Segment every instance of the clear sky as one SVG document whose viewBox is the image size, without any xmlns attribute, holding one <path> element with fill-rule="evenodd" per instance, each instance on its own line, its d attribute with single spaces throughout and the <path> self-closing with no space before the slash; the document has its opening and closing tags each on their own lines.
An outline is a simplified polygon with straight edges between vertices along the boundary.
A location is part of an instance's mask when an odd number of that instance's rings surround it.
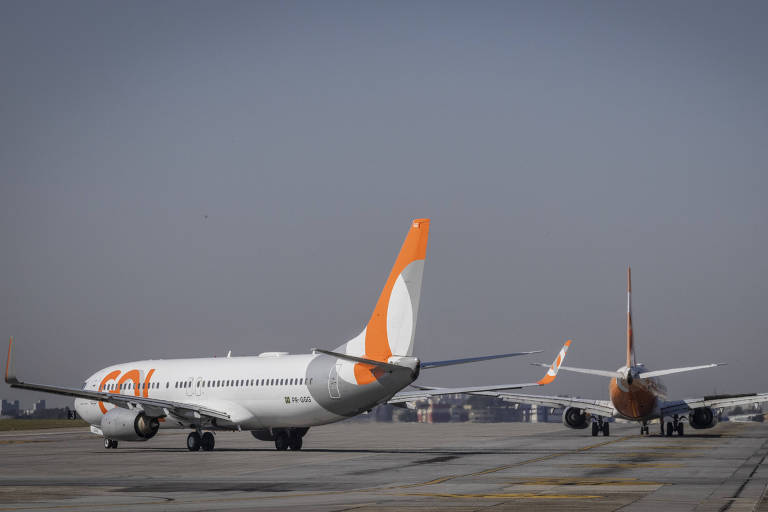
<svg viewBox="0 0 768 512">
<path fill-rule="evenodd" d="M 75 386 L 94 371 L 109 364 L 147 358 L 256 354 L 270 349 L 304 353 L 311 347 L 333 348 L 357 334 L 367 320 L 412 218 L 432 218 L 415 352 L 424 360 L 543 348 L 543 356 L 424 371 L 421 384 L 474 384 L 531 381 L 540 373 L 527 362 L 549 361 L 566 338 L 574 338 L 569 364 L 613 370 L 624 362 L 625 266 L 632 264 L 638 359 L 655 368 L 726 360 L 728 367 L 665 378 L 675 398 L 720 392 L 767 391 L 768 330 L 764 319 L 768 295 L 766 208 L 768 145 L 768 5 L 764 2 L 153 2 L 5 1 L 0 4 L 0 332 L 18 340 L 17 371 L 26 380 Z M 607 380 L 599 377 L 566 374 L 544 391 L 607 398 Z M 39 396 L 1 386 L 0 398 L 20 398 L 27 407 Z"/>
</svg>

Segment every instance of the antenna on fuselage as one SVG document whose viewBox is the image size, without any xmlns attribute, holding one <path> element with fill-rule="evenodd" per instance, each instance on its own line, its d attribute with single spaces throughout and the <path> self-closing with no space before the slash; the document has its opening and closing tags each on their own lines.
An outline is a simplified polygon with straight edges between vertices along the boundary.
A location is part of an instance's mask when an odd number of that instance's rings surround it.
<svg viewBox="0 0 768 512">
<path fill-rule="evenodd" d="M 232 350 L 229 350 L 227 354 L 226 358 L 230 358 L 231 356 Z"/>
</svg>

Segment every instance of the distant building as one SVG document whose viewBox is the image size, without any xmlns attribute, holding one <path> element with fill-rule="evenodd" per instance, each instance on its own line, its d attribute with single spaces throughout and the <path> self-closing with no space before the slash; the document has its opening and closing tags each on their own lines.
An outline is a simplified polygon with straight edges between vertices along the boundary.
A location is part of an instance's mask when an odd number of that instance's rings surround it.
<svg viewBox="0 0 768 512">
<path fill-rule="evenodd" d="M 20 401 L 16 400 L 12 402 L 7 400 L 2 400 L 1 404 L 0 415 L 4 416 L 13 417 L 18 417 L 20 414 Z"/>
<path fill-rule="evenodd" d="M 37 414 L 41 413 L 46 410 L 46 401 L 43 399 L 40 400 L 34 403 L 33 410 L 32 409 L 33 414 Z"/>
</svg>

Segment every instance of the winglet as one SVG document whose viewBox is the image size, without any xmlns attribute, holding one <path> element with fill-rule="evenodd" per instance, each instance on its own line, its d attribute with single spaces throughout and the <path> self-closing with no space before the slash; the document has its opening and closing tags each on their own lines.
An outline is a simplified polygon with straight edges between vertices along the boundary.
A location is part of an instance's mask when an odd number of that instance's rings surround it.
<svg viewBox="0 0 768 512">
<path fill-rule="evenodd" d="M 9 384 L 15 384 L 19 382 L 16 377 L 15 371 L 15 367 L 12 356 L 13 337 L 10 337 L 5 371 L 5 382 Z"/>
<path fill-rule="evenodd" d="M 546 373 L 544 377 L 537 382 L 538 385 L 543 385 L 548 384 L 554 381 L 556 377 L 561 365 L 565 359 L 567 351 L 572 341 L 568 339 L 561 349 L 557 356 L 555 360 L 549 368 Z"/>
</svg>

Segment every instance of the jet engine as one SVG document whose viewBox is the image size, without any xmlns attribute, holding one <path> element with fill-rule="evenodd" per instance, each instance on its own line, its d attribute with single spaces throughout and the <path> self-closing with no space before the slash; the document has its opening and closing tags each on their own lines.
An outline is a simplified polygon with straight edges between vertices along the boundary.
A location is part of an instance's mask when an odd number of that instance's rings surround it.
<svg viewBox="0 0 768 512">
<path fill-rule="evenodd" d="M 107 412 L 103 417 L 101 423 L 101 427 L 104 437 L 113 440 L 136 441 L 145 441 L 153 437 L 159 430 L 159 419 L 146 416 L 143 412 L 116 407 Z"/>
<path fill-rule="evenodd" d="M 690 426 L 696 429 L 705 429 L 714 427 L 718 422 L 717 416 L 710 407 L 700 407 L 702 408 L 697 408 L 690 412 L 688 417 Z"/>
<path fill-rule="evenodd" d="M 582 429 L 586 428 L 590 425 L 589 416 L 586 412 L 574 407 L 567 407 L 562 414 L 562 421 L 565 426 L 574 429 Z"/>
</svg>

